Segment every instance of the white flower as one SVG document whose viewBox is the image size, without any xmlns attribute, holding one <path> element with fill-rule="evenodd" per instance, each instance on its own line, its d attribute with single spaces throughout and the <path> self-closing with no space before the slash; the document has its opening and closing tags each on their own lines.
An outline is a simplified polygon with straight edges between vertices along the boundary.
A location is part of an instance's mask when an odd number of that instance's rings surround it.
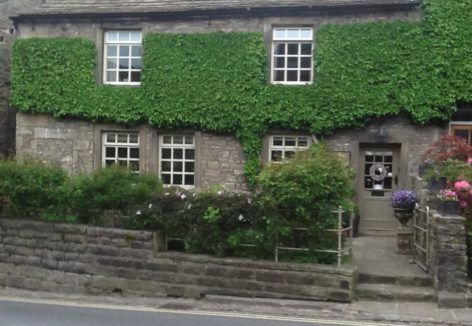
<svg viewBox="0 0 472 326">
<path fill-rule="evenodd" d="M 186 196 L 187 195 L 183 194 L 180 196 L 183 201 L 186 197 Z"/>
<path fill-rule="evenodd" d="M 217 193 L 218 195 L 222 195 L 223 193 L 222 189 L 221 191 L 220 189 Z"/>
<path fill-rule="evenodd" d="M 141 211 L 139 209 L 136 213 L 136 215 L 141 215 Z"/>
<path fill-rule="evenodd" d="M 239 221 L 243 221 L 244 219 L 244 217 L 241 213 L 238 218 Z"/>
<path fill-rule="evenodd" d="M 192 205 L 193 204 L 189 204 L 187 208 L 187 209 L 191 209 Z"/>
<path fill-rule="evenodd" d="M 148 209 L 151 209 L 152 207 L 152 203 L 150 203 L 148 207 Z"/>
<path fill-rule="evenodd" d="M 247 201 L 248 204 L 250 205 L 252 202 L 251 198 L 248 198 Z"/>
<path fill-rule="evenodd" d="M 167 192 L 163 194 L 166 196 L 169 196 L 170 194 L 171 193 Z"/>
</svg>

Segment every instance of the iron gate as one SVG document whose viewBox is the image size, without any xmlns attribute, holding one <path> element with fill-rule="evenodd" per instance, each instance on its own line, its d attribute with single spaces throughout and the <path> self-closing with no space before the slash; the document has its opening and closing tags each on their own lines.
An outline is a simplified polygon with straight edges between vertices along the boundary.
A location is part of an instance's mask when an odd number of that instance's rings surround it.
<svg viewBox="0 0 472 326">
<path fill-rule="evenodd" d="M 430 210 L 427 205 L 424 209 L 417 207 L 414 212 L 414 220 L 413 237 L 414 245 L 413 249 L 414 259 L 415 263 L 428 273 L 430 262 Z"/>
</svg>

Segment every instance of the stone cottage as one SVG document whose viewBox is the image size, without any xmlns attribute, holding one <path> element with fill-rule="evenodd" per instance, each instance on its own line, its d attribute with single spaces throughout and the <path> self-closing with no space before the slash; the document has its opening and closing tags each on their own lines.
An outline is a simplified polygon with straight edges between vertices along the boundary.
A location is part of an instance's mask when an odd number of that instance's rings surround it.
<svg viewBox="0 0 472 326">
<path fill-rule="evenodd" d="M 258 76 L 263 76 L 262 84 L 272 85 L 271 91 L 294 92 L 317 83 L 318 69 L 314 64 L 317 54 L 317 32 L 325 25 L 395 21 L 418 22 L 423 18 L 419 0 L 284 0 L 190 1 L 84 0 L 79 1 L 45 0 L 35 9 L 11 16 L 19 41 L 34 38 L 79 38 L 93 44 L 95 65 L 89 69 L 93 72 L 92 83 L 76 90 L 76 95 L 69 95 L 65 81 L 60 86 L 43 84 L 36 79 L 20 76 L 22 87 L 12 87 L 23 106 L 16 116 L 16 155 L 18 160 L 34 159 L 56 163 L 71 173 L 89 172 L 104 166 L 115 163 L 127 166 L 136 171 L 149 171 L 160 175 L 165 184 L 197 189 L 219 184 L 229 189 L 246 189 L 245 169 L 246 151 L 241 141 L 248 138 L 228 121 L 228 112 L 217 111 L 217 104 L 229 106 L 225 89 L 216 91 L 208 114 L 216 116 L 211 125 L 203 123 L 207 118 L 203 112 L 197 119 L 185 112 L 170 119 L 160 118 L 165 112 L 165 103 L 179 111 L 178 103 L 188 107 L 192 101 L 196 111 L 206 112 L 207 108 L 198 94 L 208 99 L 213 91 L 205 88 L 206 80 L 198 85 L 193 101 L 185 97 L 189 87 L 175 88 L 160 93 L 159 87 L 166 87 L 170 81 L 164 78 L 196 78 L 191 71 L 202 71 L 202 64 L 189 53 L 187 58 L 181 56 L 186 50 L 179 49 L 165 60 L 186 60 L 182 76 L 161 77 L 172 72 L 159 59 L 155 71 L 147 54 L 159 50 L 159 42 L 168 42 L 170 48 L 188 43 L 188 37 L 169 41 L 164 38 L 150 39 L 147 35 L 196 35 L 208 33 L 229 34 L 244 38 L 246 34 L 259 35 L 265 64 Z M 262 129 L 258 155 L 263 162 L 278 161 L 308 147 L 314 141 L 324 139 L 356 172 L 356 197 L 362 218 L 361 233 L 390 234 L 396 227 L 388 205 L 391 189 L 409 186 L 408 174 L 416 172 L 419 153 L 448 128 L 446 124 L 419 126 L 403 115 L 371 115 L 364 127 L 356 128 L 345 123 L 339 128 L 332 128 L 331 133 L 319 133 L 301 123 L 290 129 L 282 118 Z M 96 98 L 105 94 L 128 93 L 123 97 L 110 97 L 108 105 L 86 108 L 100 113 L 82 114 L 75 111 L 73 103 L 82 103 L 84 97 Z M 51 95 L 50 107 L 28 92 L 28 83 Z M 119 98 L 130 102 L 130 110 L 119 117 L 120 113 L 112 110 Z M 134 100 L 151 107 L 155 105 L 157 111 L 144 118 Z M 237 103 L 241 108 L 265 91 L 261 89 Z M 252 83 L 245 89 L 245 74 L 237 89 L 251 93 Z M 263 103 L 270 110 L 284 105 L 269 100 Z M 312 116 L 311 120 L 335 118 L 335 111 L 327 116 Z M 222 81 L 231 89 L 232 73 Z M 61 113 L 61 103 L 66 97 L 68 109 Z M 65 66 L 71 74 L 77 72 L 68 62 Z M 209 60 L 207 68 L 211 71 L 216 61 Z M 213 53 L 225 53 L 224 45 Z M 243 65 L 252 65 L 246 56 Z M 94 86 L 102 87 L 95 93 L 91 90 Z M 269 114 L 265 121 L 276 120 Z M 74 63 L 79 67 L 83 63 L 77 59 Z M 211 74 L 207 83 L 215 83 Z M 14 71 L 13 78 L 22 73 Z M 253 51 L 256 58 L 261 52 Z M 53 62 L 63 63 L 63 58 Z M 157 44 L 155 49 L 148 44 Z"/>
</svg>

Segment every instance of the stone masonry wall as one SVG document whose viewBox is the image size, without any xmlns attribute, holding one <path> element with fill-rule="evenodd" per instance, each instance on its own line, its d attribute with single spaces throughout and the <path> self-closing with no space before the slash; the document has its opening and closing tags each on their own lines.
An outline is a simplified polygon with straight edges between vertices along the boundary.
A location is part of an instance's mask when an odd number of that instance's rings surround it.
<svg viewBox="0 0 472 326">
<path fill-rule="evenodd" d="M 154 233 L 150 232 L 131 231 L 70 224 L 59 224 L 22 220 L 0 219 L 0 287 L 12 287 L 33 290 L 96 294 L 104 295 L 117 294 L 128 296 L 170 296 L 198 298 L 208 294 L 213 294 L 256 297 L 327 300 L 350 302 L 353 298 L 353 289 L 356 270 L 349 268 L 338 268 L 331 266 L 261 262 L 238 259 L 218 259 L 207 256 L 155 251 L 157 241 Z"/>
</svg>

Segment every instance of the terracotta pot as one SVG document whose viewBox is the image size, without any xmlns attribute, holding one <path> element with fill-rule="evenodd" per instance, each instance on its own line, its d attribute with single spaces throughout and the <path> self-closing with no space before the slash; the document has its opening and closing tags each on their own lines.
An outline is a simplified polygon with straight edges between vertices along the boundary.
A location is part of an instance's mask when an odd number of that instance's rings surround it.
<svg viewBox="0 0 472 326">
<path fill-rule="evenodd" d="M 394 215 L 403 227 L 407 227 L 408 222 L 410 221 L 413 216 L 413 209 L 395 208 L 393 208 L 394 212 Z"/>
</svg>

